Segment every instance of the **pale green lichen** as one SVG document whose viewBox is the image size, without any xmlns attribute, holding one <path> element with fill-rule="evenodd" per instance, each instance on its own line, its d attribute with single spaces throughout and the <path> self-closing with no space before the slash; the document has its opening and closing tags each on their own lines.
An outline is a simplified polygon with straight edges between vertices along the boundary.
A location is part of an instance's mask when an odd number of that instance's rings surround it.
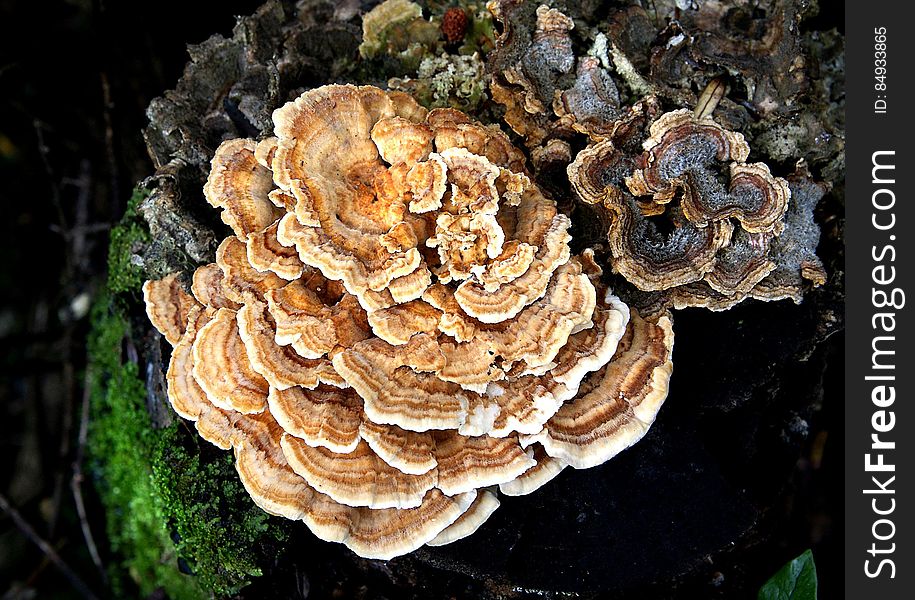
<svg viewBox="0 0 915 600">
<path fill-rule="evenodd" d="M 492 14 L 486 7 L 484 2 L 462 2 L 461 5 L 470 17 L 463 44 L 459 49 L 459 55 L 470 55 L 477 53 L 484 56 L 488 52 L 494 49 L 497 35 L 495 31 Z"/>
<path fill-rule="evenodd" d="M 640 97 L 653 93 L 653 88 L 642 76 L 624 53 L 616 45 L 611 43 L 610 53 L 616 72 L 624 81 L 632 91 L 635 94 Z"/>
<path fill-rule="evenodd" d="M 610 69 L 611 63 L 608 53 L 609 43 L 607 36 L 603 32 L 598 32 L 594 37 L 593 43 L 587 54 L 596 58 L 600 61 L 601 66 L 605 69 Z"/>
<path fill-rule="evenodd" d="M 444 54 L 439 56 L 425 58 L 420 64 L 416 78 L 398 79 L 390 79 L 389 88 L 408 92 L 415 96 L 420 103 L 429 108 L 444 107 L 456 108 L 465 111 L 474 111 L 486 98 L 486 89 L 485 68 L 477 53 L 470 56 Z"/>
<path fill-rule="evenodd" d="M 363 40 L 359 47 L 360 55 L 366 59 L 373 59 L 385 55 L 389 55 L 401 61 L 407 70 L 414 70 L 429 50 L 439 42 L 440 35 L 439 24 L 423 19 L 421 6 L 407 0 L 386 0 L 367 13 L 363 19 Z"/>
<path fill-rule="evenodd" d="M 413 20 L 422 17 L 422 7 L 408 0 L 386 0 L 369 11 L 363 18 L 363 40 L 359 47 L 360 55 L 364 58 L 372 58 L 388 50 L 388 37 L 393 29 L 405 27 Z"/>
<path fill-rule="evenodd" d="M 365 75 L 362 79 L 367 81 L 397 77 L 394 81 L 413 82 L 401 89 L 418 96 L 423 105 L 437 107 L 448 106 L 468 110 L 475 108 L 485 100 L 486 82 L 481 70 L 483 62 L 478 58 L 495 47 L 496 34 L 492 17 L 484 2 L 473 1 L 445 2 L 430 0 L 419 4 L 406 0 L 386 0 L 367 13 L 362 19 L 363 38 L 359 48 L 362 66 L 355 70 Z M 460 9 L 468 17 L 463 39 L 450 45 L 442 31 L 443 16 L 450 9 Z"/>
</svg>

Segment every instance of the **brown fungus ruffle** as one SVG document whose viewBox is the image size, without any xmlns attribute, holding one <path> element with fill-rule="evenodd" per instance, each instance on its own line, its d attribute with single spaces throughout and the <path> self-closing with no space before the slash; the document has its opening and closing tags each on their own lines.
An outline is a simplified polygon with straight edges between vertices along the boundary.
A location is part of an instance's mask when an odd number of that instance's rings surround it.
<svg viewBox="0 0 915 600">
<path fill-rule="evenodd" d="M 206 194 L 235 232 L 219 246 L 216 263 L 196 270 L 190 295 L 172 277 L 146 283 L 150 318 L 174 346 L 167 377 L 169 399 L 179 414 L 194 421 L 201 436 L 222 448 L 234 448 L 240 478 L 256 502 L 269 512 L 304 521 L 321 539 L 341 542 L 365 557 L 390 558 L 426 544 L 441 545 L 473 533 L 498 506 L 497 489 L 512 495 L 531 493 L 569 465 L 580 467 L 601 463 L 642 435 L 666 396 L 672 338 L 668 316 L 645 322 L 601 285 L 592 253 L 571 256 L 568 218 L 528 179 L 523 156 L 499 130 L 480 125 L 454 110 L 426 111 L 407 96 L 370 87 L 328 86 L 310 91 L 275 112 L 275 139 L 226 141 L 216 152 Z M 581 442 L 565 439 L 565 412 L 597 397 L 604 388 L 627 394 L 631 410 L 624 415 L 581 407 L 587 418 L 574 417 Z"/>
<path fill-rule="evenodd" d="M 767 301 L 790 297 L 799 302 L 806 284 L 821 285 L 826 279 L 815 253 L 818 230 L 811 217 L 816 201 L 807 190 L 821 190 L 807 176 L 797 173 L 788 180 L 773 176 L 765 163 L 746 163 L 750 150 L 742 135 L 724 128 L 709 117 L 699 117 L 684 109 L 660 115 L 650 126 L 640 154 L 625 150 L 630 134 L 603 140 L 586 147 L 568 167 L 569 179 L 580 200 L 600 206 L 609 217 L 608 242 L 612 267 L 640 291 L 660 293 L 642 306 L 682 308 L 695 305 L 723 311 L 750 297 Z M 792 197 L 803 190 L 802 197 Z"/>
<path fill-rule="evenodd" d="M 755 114 L 764 118 L 786 116 L 796 111 L 812 80 L 812 66 L 806 54 L 800 24 L 810 6 L 789 0 L 767 0 L 752 6 L 714 2 L 695 2 L 672 18 L 669 26 L 656 36 L 650 52 L 650 77 L 661 94 L 687 103 L 695 100 L 690 89 L 699 83 L 701 89 L 709 79 L 726 72 L 747 91 L 747 105 Z M 740 113 L 744 110 L 729 106 L 729 112 Z M 626 24 L 632 26 L 631 18 Z"/>
<path fill-rule="evenodd" d="M 496 46 L 487 59 L 487 69 L 490 74 L 490 90 L 493 100 L 505 107 L 504 120 L 536 154 L 543 154 L 548 143 L 570 138 L 578 131 L 594 137 L 606 137 L 615 122 L 625 114 L 616 83 L 608 70 L 593 56 L 577 57 L 574 52 L 571 34 L 575 26 L 571 16 L 546 4 L 516 0 L 496 0 L 488 4 L 495 18 L 502 24 L 503 32 L 496 41 Z"/>
<path fill-rule="evenodd" d="M 790 197 L 787 181 L 771 176 L 768 166 L 763 163 L 745 163 L 750 150 L 742 135 L 725 129 L 709 118 L 696 118 L 691 111 L 683 109 L 664 114 L 651 125 L 650 136 L 644 143 L 645 152 L 637 160 L 638 169 L 625 181 L 629 191 L 637 197 L 651 196 L 654 203 L 665 204 L 681 193 L 680 206 L 685 218 L 699 227 L 730 218 L 735 218 L 743 229 L 751 233 L 772 233 L 780 226 Z M 728 186 L 724 186 L 719 179 L 723 165 L 727 165 Z"/>
</svg>

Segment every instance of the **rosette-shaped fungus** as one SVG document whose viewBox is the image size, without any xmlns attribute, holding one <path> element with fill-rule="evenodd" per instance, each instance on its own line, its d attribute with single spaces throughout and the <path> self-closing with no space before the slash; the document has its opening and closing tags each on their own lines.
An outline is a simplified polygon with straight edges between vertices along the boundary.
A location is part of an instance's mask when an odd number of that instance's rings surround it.
<svg viewBox="0 0 915 600">
<path fill-rule="evenodd" d="M 216 263 L 196 270 L 189 295 L 175 275 L 144 285 L 150 319 L 174 346 L 167 375 L 169 399 L 180 415 L 194 421 L 201 436 L 222 448 L 234 448 L 240 478 L 256 502 L 268 512 L 303 521 L 322 539 L 341 542 L 364 557 L 390 558 L 426 544 L 442 545 L 473 533 L 498 506 L 497 488 L 510 495 L 529 494 L 568 466 L 583 468 L 602 463 L 643 436 L 667 394 L 673 338 L 669 315 L 645 320 L 602 287 L 591 254 L 570 256 L 567 217 L 527 178 L 523 156 L 502 133 L 449 108 L 427 112 L 408 96 L 371 87 L 326 86 L 308 92 L 274 112 L 275 137 L 261 141 L 231 140 L 218 148 L 204 193 L 234 232 L 219 247 Z"/>
<path fill-rule="evenodd" d="M 675 307 L 701 306 L 724 311 L 748 297 L 770 300 L 791 297 L 800 302 L 805 279 L 816 286 L 825 281 L 821 265 L 814 252 L 819 233 L 811 215 L 817 200 L 796 200 L 789 214 L 792 192 L 807 177 L 794 176 L 794 184 L 772 174 L 765 163 L 746 163 L 750 150 L 742 135 L 725 129 L 709 117 L 696 117 L 691 111 L 679 110 L 663 114 L 650 126 L 650 136 L 643 143 L 643 153 L 633 156 L 619 149 L 617 140 L 603 140 L 584 149 L 568 167 L 569 178 L 578 196 L 589 204 L 601 204 L 610 216 L 608 238 L 613 268 L 641 291 L 664 293 L 666 305 Z M 778 269 L 781 281 L 791 279 L 791 288 L 769 294 L 767 277 Z M 801 235 L 803 242 L 780 243 Z"/>
</svg>

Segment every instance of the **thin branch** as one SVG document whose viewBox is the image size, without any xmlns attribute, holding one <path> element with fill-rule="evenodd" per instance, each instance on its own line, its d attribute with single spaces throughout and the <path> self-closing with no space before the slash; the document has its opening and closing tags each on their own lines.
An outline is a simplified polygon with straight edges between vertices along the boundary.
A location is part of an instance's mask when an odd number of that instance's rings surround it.
<svg viewBox="0 0 915 600">
<path fill-rule="evenodd" d="M 57 183 L 57 179 L 51 165 L 50 156 L 50 150 L 44 139 L 43 123 L 39 119 L 34 119 L 33 124 L 36 134 L 39 154 L 46 172 L 52 195 L 52 202 L 56 211 L 60 228 L 67 229 L 67 221 L 61 198 L 61 193 Z"/>
<path fill-rule="evenodd" d="M 71 489 L 76 506 L 82 532 L 84 538 L 91 557 L 99 572 L 103 581 L 107 587 L 107 575 L 91 531 L 86 514 L 85 506 L 81 486 L 83 479 L 82 467 L 88 435 L 88 431 L 90 400 L 90 374 L 87 368 L 84 382 L 77 450 L 73 465 L 73 474 L 71 480 Z"/>
<path fill-rule="evenodd" d="M 73 237 L 79 235 L 89 235 L 106 232 L 111 229 L 111 224 L 107 222 L 101 222 L 97 223 L 89 224 L 81 227 L 74 227 L 67 230 L 63 230 L 55 224 L 49 225 L 49 230 L 56 234 L 60 235 L 65 240 L 69 240 Z"/>
<path fill-rule="evenodd" d="M 63 350 L 61 375 L 64 392 L 61 396 L 63 402 L 60 444 L 58 450 L 59 461 L 55 467 L 53 492 L 47 533 L 48 537 L 54 539 L 62 502 L 65 476 L 65 459 L 69 451 L 73 417 L 73 399 L 75 395 L 75 369 L 72 363 L 71 356 L 72 325 L 67 325 L 63 334 L 62 341 Z"/>
<path fill-rule="evenodd" d="M 110 201 L 110 213 L 113 219 L 118 213 L 120 194 L 120 178 L 117 158 L 116 160 L 114 129 L 111 112 L 114 107 L 111 91 L 106 71 L 100 71 L 103 102 L 103 117 L 105 125 L 105 145 L 109 171 L 110 183 L 109 197 Z M 104 12 L 104 3 L 99 7 Z"/>
<path fill-rule="evenodd" d="M 70 239 L 71 245 L 70 251 L 73 255 L 76 268 L 76 272 L 71 275 L 78 281 L 90 271 L 90 256 L 89 243 L 85 234 L 86 227 L 90 224 L 90 204 L 92 188 L 92 170 L 90 161 L 83 159 L 80 163 L 80 174 L 73 184 L 77 191 L 75 206 L 74 221 L 69 230 L 74 233 Z"/>
<path fill-rule="evenodd" d="M 73 223 L 68 224 L 62 215 L 59 225 L 68 244 L 61 280 L 63 292 L 71 297 L 78 290 L 90 271 L 90 244 L 87 237 L 86 229 L 89 225 L 92 174 L 90 161 L 84 159 L 80 163 L 79 175 L 75 178 L 68 178 L 68 185 L 73 187 L 76 193 L 73 211 Z M 72 358 L 72 351 L 75 324 L 69 321 L 64 329 L 61 341 L 64 349 L 62 358 L 64 387 L 61 434 L 59 452 L 60 463 L 55 472 L 51 516 L 49 520 L 48 536 L 54 538 L 68 473 L 67 461 L 71 448 L 74 409 L 76 394 L 75 369 Z"/>
<path fill-rule="evenodd" d="M 0 509 L 8 514 L 21 533 L 38 547 L 50 561 L 54 563 L 78 593 L 88 600 L 98 600 L 98 598 L 81 579 L 61 558 L 50 544 L 40 537 L 31 526 L 9 502 L 5 496 L 0 492 Z"/>
<path fill-rule="evenodd" d="M 723 76 L 719 76 L 712 79 L 707 85 L 701 94 L 694 112 L 694 118 L 699 119 L 710 117 L 723 98 L 726 90 L 726 84 Z"/>
</svg>

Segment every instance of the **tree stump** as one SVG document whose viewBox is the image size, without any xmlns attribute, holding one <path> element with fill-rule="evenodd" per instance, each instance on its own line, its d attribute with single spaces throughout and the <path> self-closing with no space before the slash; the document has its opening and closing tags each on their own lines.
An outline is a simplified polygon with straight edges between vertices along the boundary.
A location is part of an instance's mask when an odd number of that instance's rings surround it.
<svg viewBox="0 0 915 600">
<path fill-rule="evenodd" d="M 835 185 L 816 211 L 824 233 L 818 251 L 830 276 L 826 285 L 809 293 L 802 303 L 748 301 L 722 314 L 691 308 L 675 314 L 676 341 L 671 392 L 653 427 L 640 443 L 600 467 L 583 471 L 567 469 L 548 486 L 525 498 L 503 498 L 501 508 L 477 533 L 452 545 L 421 550 L 387 562 L 360 559 L 342 546 L 317 541 L 302 523 L 269 518 L 286 541 L 257 541 L 257 562 L 263 574 L 240 592 L 242 597 L 399 597 L 587 597 L 622 594 L 640 598 L 750 596 L 781 558 L 759 558 L 759 548 L 785 543 L 792 473 L 811 432 L 810 419 L 824 404 L 840 401 L 833 383 L 839 370 L 844 292 L 842 245 L 843 175 L 841 143 L 825 148 L 810 140 L 820 134 L 841 138 L 841 101 L 834 90 L 841 41 L 813 25 L 803 26 L 804 5 L 774 0 L 747 16 L 735 3 L 715 26 L 701 20 L 703 13 L 691 9 L 678 21 L 598 2 L 552 3 L 574 15 L 576 52 L 593 46 L 589 33 L 604 32 L 632 58 L 634 70 L 672 105 L 701 90 L 711 75 L 731 68 L 735 100 L 721 104 L 727 118 L 742 125 L 760 158 L 787 171 L 796 159 L 805 158 L 817 176 Z M 375 2 L 269 1 L 252 16 L 240 19 L 231 38 L 215 37 L 191 49 L 191 60 L 176 87 L 150 104 L 145 139 L 157 171 L 142 184 L 148 195 L 136 206 L 151 235 L 117 251 L 131 253 L 130 267 L 150 279 L 211 261 L 225 228 L 201 194 L 211 156 L 222 139 L 269 134 L 271 111 L 306 89 L 331 82 L 386 84 L 400 66 L 388 56 L 368 61 L 359 58 L 360 15 Z M 755 78 L 756 87 L 780 101 L 790 96 L 794 103 L 763 116 L 754 106 L 753 92 L 745 86 L 764 57 L 750 54 L 713 63 L 709 57 L 728 49 L 726 40 L 763 38 L 766 26 L 780 26 L 786 18 L 791 24 L 776 49 L 796 51 L 807 59 L 803 82 Z M 128 336 L 138 353 L 139 372 L 145 376 L 151 427 L 176 427 L 162 387 L 168 352 L 147 322 L 135 291 L 120 294 L 131 325 Z M 539 169 L 537 179 L 573 217 L 573 235 L 580 247 L 603 242 L 581 207 L 573 207 L 564 167 Z M 684 57 L 662 57 L 654 44 L 691 28 L 705 29 Z M 226 459 L 218 450 L 199 444 L 192 428 L 177 426 L 177 438 L 199 458 L 193 469 Z M 501 109 L 488 102 L 479 111 L 496 121 Z M 680 14 L 672 2 L 658 2 L 657 13 Z M 193 557 L 178 556 L 173 561 L 194 573 Z"/>
</svg>

